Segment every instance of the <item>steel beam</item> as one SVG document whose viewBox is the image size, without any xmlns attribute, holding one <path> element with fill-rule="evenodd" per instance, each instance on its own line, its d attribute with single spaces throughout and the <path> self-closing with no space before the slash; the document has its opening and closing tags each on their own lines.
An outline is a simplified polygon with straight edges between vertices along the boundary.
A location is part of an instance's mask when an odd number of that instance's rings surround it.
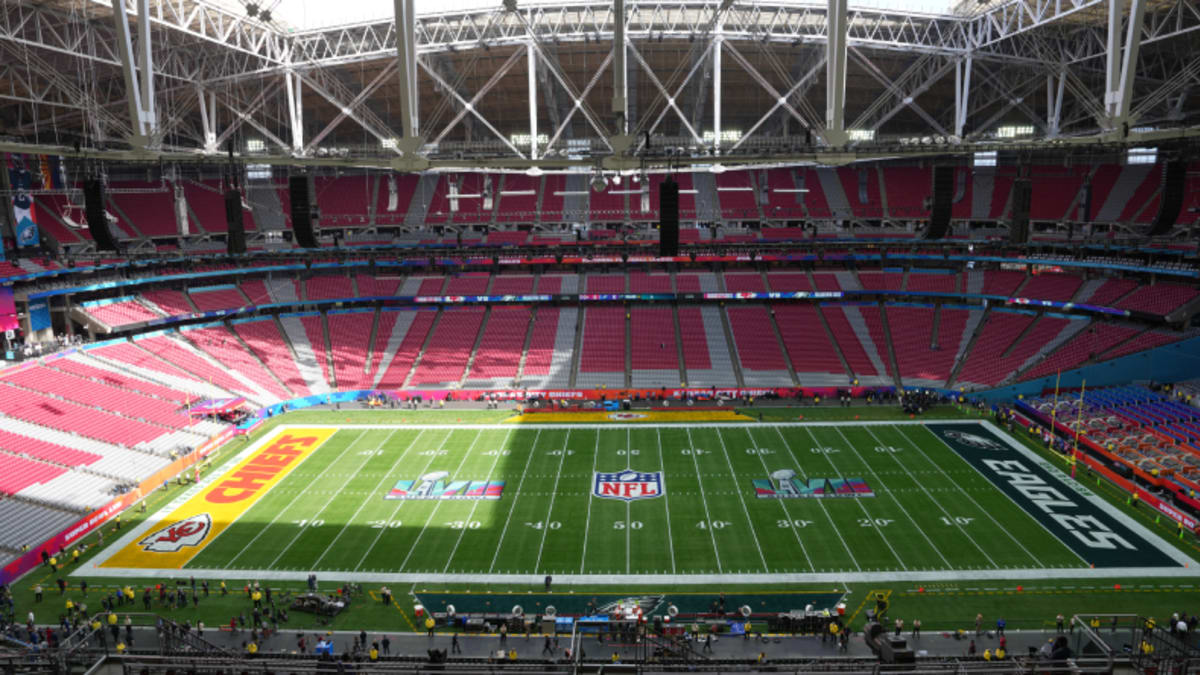
<svg viewBox="0 0 1200 675">
<path fill-rule="evenodd" d="M 1106 67 L 1106 82 L 1105 109 L 1107 116 L 1108 129 L 1115 133 L 1126 133 L 1128 128 L 1130 108 L 1135 81 L 1137 58 L 1142 36 L 1146 5 L 1145 0 L 1131 0 L 1124 41 L 1122 46 L 1121 29 L 1123 4 L 1117 0 L 1110 0 L 1108 18 L 1108 49 Z"/>
<path fill-rule="evenodd" d="M 826 47 L 826 108 L 824 137 L 828 144 L 835 147 L 844 146 L 848 138 L 845 125 L 844 113 L 847 57 L 847 0 L 828 0 L 827 8 L 828 32 Z"/>
<path fill-rule="evenodd" d="M 394 31 L 395 47 L 398 63 L 402 135 L 401 143 L 404 152 L 415 153 L 422 143 L 420 136 L 418 104 L 419 100 L 416 51 L 417 43 L 415 28 L 416 21 L 414 0 L 394 0 Z"/>
<path fill-rule="evenodd" d="M 117 52 L 121 62 L 131 126 L 133 131 L 128 140 L 136 148 L 145 148 L 151 144 L 158 128 L 154 97 L 153 57 L 151 53 L 149 0 L 135 0 L 138 19 L 137 29 L 138 37 L 136 52 L 129 24 L 129 14 L 123 3 L 113 8 L 113 20 L 117 38 Z"/>
</svg>

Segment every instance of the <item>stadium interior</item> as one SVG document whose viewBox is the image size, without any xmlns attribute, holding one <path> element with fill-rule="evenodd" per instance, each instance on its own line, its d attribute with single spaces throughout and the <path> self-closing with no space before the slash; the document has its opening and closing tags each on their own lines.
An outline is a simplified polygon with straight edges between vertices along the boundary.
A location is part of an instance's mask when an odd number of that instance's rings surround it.
<svg viewBox="0 0 1200 675">
<path fill-rule="evenodd" d="M 0 303 L 5 358 L 0 377 L 0 657 L 7 672 L 178 672 L 185 653 L 189 672 L 316 671 L 348 658 L 368 672 L 410 671 L 449 660 L 468 671 L 506 667 L 559 673 L 594 669 L 872 671 L 895 665 L 942 671 L 1195 672 L 1200 522 L 1200 5 L 1192 0 L 963 0 L 956 2 L 749 0 L 509 0 L 463 4 L 399 0 L 5 0 L 0 6 L 0 152 L 4 153 Z M 1122 562 L 1117 573 L 1081 554 L 1075 572 L 996 563 L 974 583 L 966 564 L 910 568 L 895 548 L 895 567 L 808 567 L 809 580 L 759 548 L 760 567 L 721 566 L 730 549 L 710 533 L 716 569 L 636 583 L 634 505 L 616 516 L 626 562 L 620 581 L 543 561 L 560 479 L 574 470 L 597 483 L 580 508 L 589 523 L 602 496 L 604 423 L 628 435 L 611 441 L 630 472 L 640 423 L 654 424 L 662 472 L 643 496 L 674 498 L 662 518 L 671 545 L 672 509 L 709 490 L 697 454 L 724 451 L 729 479 L 742 480 L 722 429 L 746 429 L 755 457 L 786 451 L 805 428 L 817 453 L 835 426 L 845 450 L 913 445 L 929 464 L 892 466 L 935 502 L 918 476 L 937 472 L 985 517 L 988 496 L 944 468 L 971 455 L 933 432 L 954 421 L 983 425 L 968 445 L 1017 448 L 1183 567 L 1164 574 Z M 461 470 L 483 436 L 544 421 L 590 431 L 595 455 L 565 439 L 543 478 L 553 481 L 535 563 L 521 574 L 452 573 L 462 533 L 436 571 L 401 563 L 362 577 L 357 567 L 298 570 L 272 564 L 174 565 L 104 571 L 105 562 L 292 424 L 331 429 L 316 461 L 335 463 L 371 424 L 419 435 L 380 441 L 380 460 L 397 472 L 425 431 L 478 434 L 440 440 Z M 507 476 L 493 571 L 541 438 L 507 432 L 486 476 Z M 247 623 L 261 581 L 270 593 L 315 616 L 259 633 L 259 598 Z M 1050 577 L 1045 599 L 1000 598 L 1014 645 L 1006 660 L 1003 619 L 975 620 L 977 595 L 1011 595 Z M 287 509 L 271 495 L 308 489 L 301 466 L 251 514 L 273 524 Z M 833 465 L 839 483 L 859 471 L 881 496 L 888 470 L 867 454 L 861 465 Z M 676 491 L 663 448 L 695 460 L 694 492 Z M 509 653 L 501 629 L 527 635 L 533 625 L 552 656 Z M 821 517 L 844 507 L 883 527 L 857 500 L 811 500 Z M 317 562 L 367 517 L 357 501 Z M 795 484 L 763 461 L 755 484 L 782 492 Z M 729 497 L 752 534 L 765 501 Z M 916 605 L 940 643 L 905 625 L 895 613 Z M 780 521 L 808 557 L 805 540 L 787 502 Z M 935 513 L 984 552 L 964 521 L 943 508 Z M 445 653 L 458 631 L 479 633 L 463 655 Z M 234 516 L 223 541 L 260 538 Z M 481 528 L 474 502 L 451 529 Z M 671 436 L 674 425 L 712 434 L 705 442 Z M 931 429 L 929 447 L 905 434 L 909 424 Z M 720 526 L 704 502 L 700 537 Z M 1120 585 L 1162 592 L 1130 600 Z M 727 637 L 713 653 L 708 628 Z"/>
</svg>

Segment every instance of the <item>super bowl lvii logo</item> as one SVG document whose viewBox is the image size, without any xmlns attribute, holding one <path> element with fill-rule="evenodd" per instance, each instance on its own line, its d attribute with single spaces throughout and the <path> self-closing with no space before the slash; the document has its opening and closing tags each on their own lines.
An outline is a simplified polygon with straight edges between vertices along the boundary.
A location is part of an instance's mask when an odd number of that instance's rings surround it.
<svg viewBox="0 0 1200 675">
<path fill-rule="evenodd" d="M 760 498 L 817 498 L 840 497 L 875 497 L 874 492 L 862 478 L 835 478 L 813 477 L 803 480 L 796 477 L 796 472 L 790 469 L 781 469 L 771 473 L 770 478 L 753 480 L 753 485 L 756 496 Z"/>
</svg>

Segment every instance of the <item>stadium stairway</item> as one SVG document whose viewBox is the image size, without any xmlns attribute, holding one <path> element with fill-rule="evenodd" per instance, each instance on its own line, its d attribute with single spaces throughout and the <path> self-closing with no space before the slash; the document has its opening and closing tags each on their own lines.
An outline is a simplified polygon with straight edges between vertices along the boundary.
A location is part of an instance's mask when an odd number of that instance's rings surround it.
<svg viewBox="0 0 1200 675">
<path fill-rule="evenodd" d="M 270 181 L 262 182 L 253 180 L 249 182 L 245 197 L 246 202 L 250 205 L 254 222 L 259 232 L 281 232 L 287 228 L 287 224 L 277 188 Z"/>
<path fill-rule="evenodd" d="M 441 178 L 441 174 L 421 174 L 412 196 L 409 206 L 404 218 L 404 226 L 422 226 L 428 218 L 428 214 L 436 192 L 438 184 Z"/>
<path fill-rule="evenodd" d="M 885 365 L 875 341 L 872 336 L 865 319 L 862 314 L 859 306 L 851 305 L 842 305 L 841 308 L 845 315 L 847 321 L 853 330 L 854 334 L 879 378 L 886 380 L 890 369 Z"/>
<path fill-rule="evenodd" d="M 330 390 L 330 381 L 326 379 L 323 373 L 327 372 L 326 368 L 321 367 L 319 358 L 325 358 L 323 353 L 318 358 L 318 352 L 313 347 L 301 322 L 300 317 L 292 315 L 275 316 L 279 331 L 283 335 L 294 360 L 295 366 L 311 394 L 324 394 Z"/>
<path fill-rule="evenodd" d="M 846 195 L 840 178 L 837 169 L 818 167 L 815 171 L 832 216 L 835 219 L 853 219 L 855 216 Z"/>
<path fill-rule="evenodd" d="M 72 357 L 83 363 L 101 368 L 106 368 L 123 375 L 136 375 L 150 382 L 156 383 L 185 393 L 191 398 L 227 398 L 235 395 L 230 391 L 214 385 L 180 369 L 176 366 L 160 359 L 148 351 L 139 347 L 133 342 L 121 342 L 76 353 Z"/>
<path fill-rule="evenodd" d="M 381 330 L 387 322 L 383 318 L 384 314 L 395 318 L 391 325 L 391 331 L 381 331 L 386 333 L 383 349 L 377 360 L 377 368 L 371 381 L 371 388 L 378 388 L 384 375 L 390 368 L 391 364 L 400 348 L 417 313 L 407 311 L 381 312 L 380 326 Z M 376 346 L 379 342 L 380 335 L 376 335 Z"/>
<path fill-rule="evenodd" d="M 1118 221 L 1127 204 L 1131 201 L 1135 192 L 1144 181 L 1151 170 L 1158 170 L 1158 166 L 1150 164 L 1120 166 L 1120 173 L 1107 193 L 1103 202 L 1095 212 L 1093 219 L 1096 222 L 1109 223 Z"/>
</svg>

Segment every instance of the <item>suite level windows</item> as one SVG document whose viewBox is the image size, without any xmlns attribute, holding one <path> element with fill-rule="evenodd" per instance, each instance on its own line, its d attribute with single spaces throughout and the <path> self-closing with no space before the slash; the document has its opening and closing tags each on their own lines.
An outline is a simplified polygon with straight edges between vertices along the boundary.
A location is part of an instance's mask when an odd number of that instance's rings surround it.
<svg viewBox="0 0 1200 675">
<path fill-rule="evenodd" d="M 1136 147 L 1128 149 L 1126 162 L 1130 165 L 1137 164 L 1154 164 L 1157 160 L 1157 149 L 1152 147 L 1148 148 L 1144 147 Z"/>
<path fill-rule="evenodd" d="M 997 152 L 994 151 L 973 152 L 973 165 L 979 167 L 993 167 L 997 166 Z"/>
<path fill-rule="evenodd" d="M 743 133 L 741 130 L 726 129 L 721 131 L 720 138 L 720 142 L 724 144 L 729 143 L 735 143 L 742 139 Z M 706 143 L 712 143 L 716 141 L 716 135 L 714 131 L 709 130 L 702 133 L 702 140 Z"/>
<path fill-rule="evenodd" d="M 997 128 L 997 137 L 1004 139 L 1012 139 L 1033 136 L 1034 128 L 1032 125 L 1008 125 Z"/>
</svg>

